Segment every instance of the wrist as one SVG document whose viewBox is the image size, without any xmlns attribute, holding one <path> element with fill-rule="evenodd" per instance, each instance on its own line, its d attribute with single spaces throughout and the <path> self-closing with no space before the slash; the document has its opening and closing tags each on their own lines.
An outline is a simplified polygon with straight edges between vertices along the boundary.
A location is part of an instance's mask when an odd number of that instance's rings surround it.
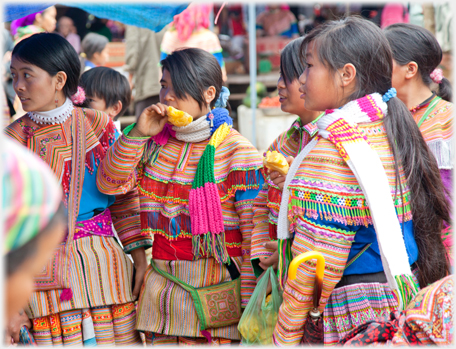
<svg viewBox="0 0 456 349">
<path fill-rule="evenodd" d="M 130 131 L 128 135 L 130 137 L 138 138 L 142 138 L 149 137 L 146 135 L 138 129 L 137 125 Z"/>
<path fill-rule="evenodd" d="M 131 255 L 134 261 L 135 265 L 147 265 L 147 258 L 146 256 L 144 247 L 141 247 L 131 251 Z"/>
</svg>

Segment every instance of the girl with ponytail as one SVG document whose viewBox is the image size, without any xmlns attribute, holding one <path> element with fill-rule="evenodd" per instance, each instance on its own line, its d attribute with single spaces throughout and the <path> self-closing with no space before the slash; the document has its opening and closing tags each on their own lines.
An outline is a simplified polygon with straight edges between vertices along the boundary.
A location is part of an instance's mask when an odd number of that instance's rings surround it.
<svg viewBox="0 0 456 349">
<path fill-rule="evenodd" d="M 294 279 L 284 277 L 290 259 L 312 250 L 320 252 L 325 258 L 325 268 L 318 311 L 322 316 L 325 345 L 335 344 L 349 331 L 367 321 L 389 315 L 391 311 L 404 309 L 419 289 L 446 276 L 449 268 L 440 234 L 443 222 L 449 220 L 449 207 L 445 197 L 437 163 L 425 142 L 409 110 L 396 95 L 396 91 L 392 86 L 393 59 L 390 46 L 383 32 L 372 22 L 356 17 L 350 17 L 335 21 L 329 21 L 314 29 L 304 38 L 300 52 L 307 68 L 299 78 L 305 108 L 309 110 L 327 110 L 317 122 L 318 135 L 298 154 L 290 167 L 283 189 L 278 221 L 277 235 L 279 240 L 279 272 L 284 290 L 283 298 L 274 335 L 276 345 L 295 345 L 301 343 L 309 313 L 313 308 L 313 296 L 315 277 L 315 262 L 310 260 L 300 265 Z"/>
<path fill-rule="evenodd" d="M 439 66 L 442 59 L 442 50 L 438 42 L 432 33 L 426 29 L 416 25 L 400 23 L 389 26 L 385 29 L 385 34 L 392 49 L 393 57 L 393 87 L 397 89 L 398 98 L 404 102 L 411 112 L 429 148 L 436 159 L 446 191 L 446 197 L 451 203 L 452 184 L 454 160 L 454 141 L 452 129 L 452 122 L 454 110 L 452 101 L 452 88 L 448 79 L 444 77 Z M 442 233 L 442 238 L 452 265 L 453 265 L 452 248 L 452 229 L 450 223 L 445 221 Z"/>
</svg>

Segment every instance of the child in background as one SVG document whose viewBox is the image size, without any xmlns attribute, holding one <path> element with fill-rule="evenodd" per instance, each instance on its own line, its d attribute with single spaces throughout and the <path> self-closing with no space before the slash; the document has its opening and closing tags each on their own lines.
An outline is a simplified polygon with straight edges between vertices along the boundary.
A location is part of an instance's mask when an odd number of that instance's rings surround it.
<svg viewBox="0 0 456 349">
<path fill-rule="evenodd" d="M 289 169 L 283 189 L 278 221 L 278 238 L 287 247 L 280 249 L 279 268 L 285 267 L 290 259 L 308 251 L 319 251 L 325 259 L 324 277 L 321 281 L 321 296 L 314 296 L 315 282 L 315 262 L 309 261 L 299 265 L 296 279 L 283 279 L 283 300 L 274 334 L 275 345 L 297 345 L 315 335 L 310 328 L 305 332 L 307 321 L 315 322 L 308 317 L 315 297 L 319 301 L 316 315 L 323 331 L 321 339 L 324 345 L 335 345 L 350 330 L 367 321 L 386 316 L 396 310 L 402 311 L 419 289 L 448 275 L 449 267 L 441 237 L 442 221 L 449 221 L 449 205 L 445 199 L 443 186 L 437 165 L 407 107 L 397 98 L 392 83 L 393 58 L 390 46 L 382 30 L 370 21 L 354 17 L 348 17 L 342 20 L 329 21 L 317 27 L 305 37 L 300 52 L 306 63 L 306 69 L 299 79 L 302 85 L 300 90 L 305 97 L 305 109 L 327 111 L 317 122 L 319 137 L 315 137 L 296 157 Z M 419 269 L 416 278 L 411 269 Z"/>
<path fill-rule="evenodd" d="M 280 77 L 277 84 L 282 111 L 298 115 L 297 120 L 271 144 L 268 151 L 277 151 L 283 154 L 289 162 L 310 142 L 317 133 L 316 123 L 321 112 L 315 111 L 310 111 L 304 108 L 304 102 L 300 97 L 301 93 L 299 89 L 300 85 L 298 79 L 304 70 L 304 66 L 299 58 L 299 50 L 304 37 L 300 37 L 287 44 L 281 53 L 280 68 Z M 254 203 L 254 229 L 252 233 L 252 250 L 251 255 L 255 276 L 259 277 L 271 264 L 276 268 L 278 260 L 277 245 L 277 222 L 281 198 L 281 192 L 285 176 L 279 176 L 277 170 L 269 173 L 267 184 L 260 192 Z M 277 179 L 278 185 L 273 183 Z"/>
<path fill-rule="evenodd" d="M 109 54 L 107 45 L 109 41 L 105 36 L 99 34 L 93 33 L 88 33 L 83 39 L 81 44 L 82 52 L 80 55 L 82 59 L 81 61 L 82 67 L 82 73 L 97 66 L 103 66 L 108 62 L 109 58 Z"/>
<path fill-rule="evenodd" d="M 83 73 L 78 84 L 84 89 L 86 98 L 82 106 L 98 110 L 106 113 L 114 122 L 118 131 L 121 132 L 120 125 L 118 118 L 124 114 L 131 102 L 131 90 L 127 78 L 115 70 L 107 67 L 96 67 Z"/>
<path fill-rule="evenodd" d="M 451 201 L 453 170 L 455 157 L 454 152 L 454 140 L 452 126 L 454 108 L 451 102 L 452 96 L 452 89 L 450 81 L 444 77 L 439 65 L 442 60 L 442 50 L 438 42 L 431 32 L 417 25 L 400 23 L 391 25 L 384 30 L 393 52 L 393 86 L 397 91 L 398 98 L 404 102 L 411 112 L 426 142 L 437 161 L 441 176 L 446 189 L 447 199 Z M 453 244 L 451 224 L 445 224 L 442 235 L 452 266 L 453 262 L 452 248 Z"/>
</svg>

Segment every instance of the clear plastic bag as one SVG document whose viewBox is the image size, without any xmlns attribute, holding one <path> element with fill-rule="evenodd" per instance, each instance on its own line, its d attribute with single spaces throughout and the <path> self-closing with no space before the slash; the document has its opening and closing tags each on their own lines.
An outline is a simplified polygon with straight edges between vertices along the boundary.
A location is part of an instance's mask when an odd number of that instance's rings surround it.
<svg viewBox="0 0 456 349">
<path fill-rule="evenodd" d="M 272 267 L 269 267 L 257 285 L 246 308 L 245 309 L 238 325 L 238 329 L 242 336 L 242 345 L 272 345 L 272 338 L 277 319 L 280 306 L 282 302 L 282 292 L 279 287 L 278 279 Z M 266 295 L 269 282 L 271 283 L 272 290 L 271 294 Z"/>
</svg>

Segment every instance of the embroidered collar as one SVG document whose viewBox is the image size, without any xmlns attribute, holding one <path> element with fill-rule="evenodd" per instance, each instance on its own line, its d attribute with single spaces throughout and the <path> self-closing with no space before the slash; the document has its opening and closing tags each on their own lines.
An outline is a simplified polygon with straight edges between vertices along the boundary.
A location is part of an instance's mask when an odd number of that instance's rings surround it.
<svg viewBox="0 0 456 349">
<path fill-rule="evenodd" d="M 43 112 L 29 112 L 29 116 L 35 123 L 48 125 L 53 124 L 60 124 L 64 122 L 71 116 L 73 109 L 73 104 L 69 98 L 67 98 L 62 106 L 49 111 Z"/>
<path fill-rule="evenodd" d="M 302 122 L 300 118 L 298 117 L 287 132 L 287 138 L 290 138 L 295 132 L 299 132 L 301 136 L 303 131 L 304 131 L 308 133 L 310 137 L 313 137 L 318 131 L 317 122 L 324 114 L 325 113 L 321 113 L 318 117 L 311 122 L 303 126 L 302 127 Z"/>
</svg>

